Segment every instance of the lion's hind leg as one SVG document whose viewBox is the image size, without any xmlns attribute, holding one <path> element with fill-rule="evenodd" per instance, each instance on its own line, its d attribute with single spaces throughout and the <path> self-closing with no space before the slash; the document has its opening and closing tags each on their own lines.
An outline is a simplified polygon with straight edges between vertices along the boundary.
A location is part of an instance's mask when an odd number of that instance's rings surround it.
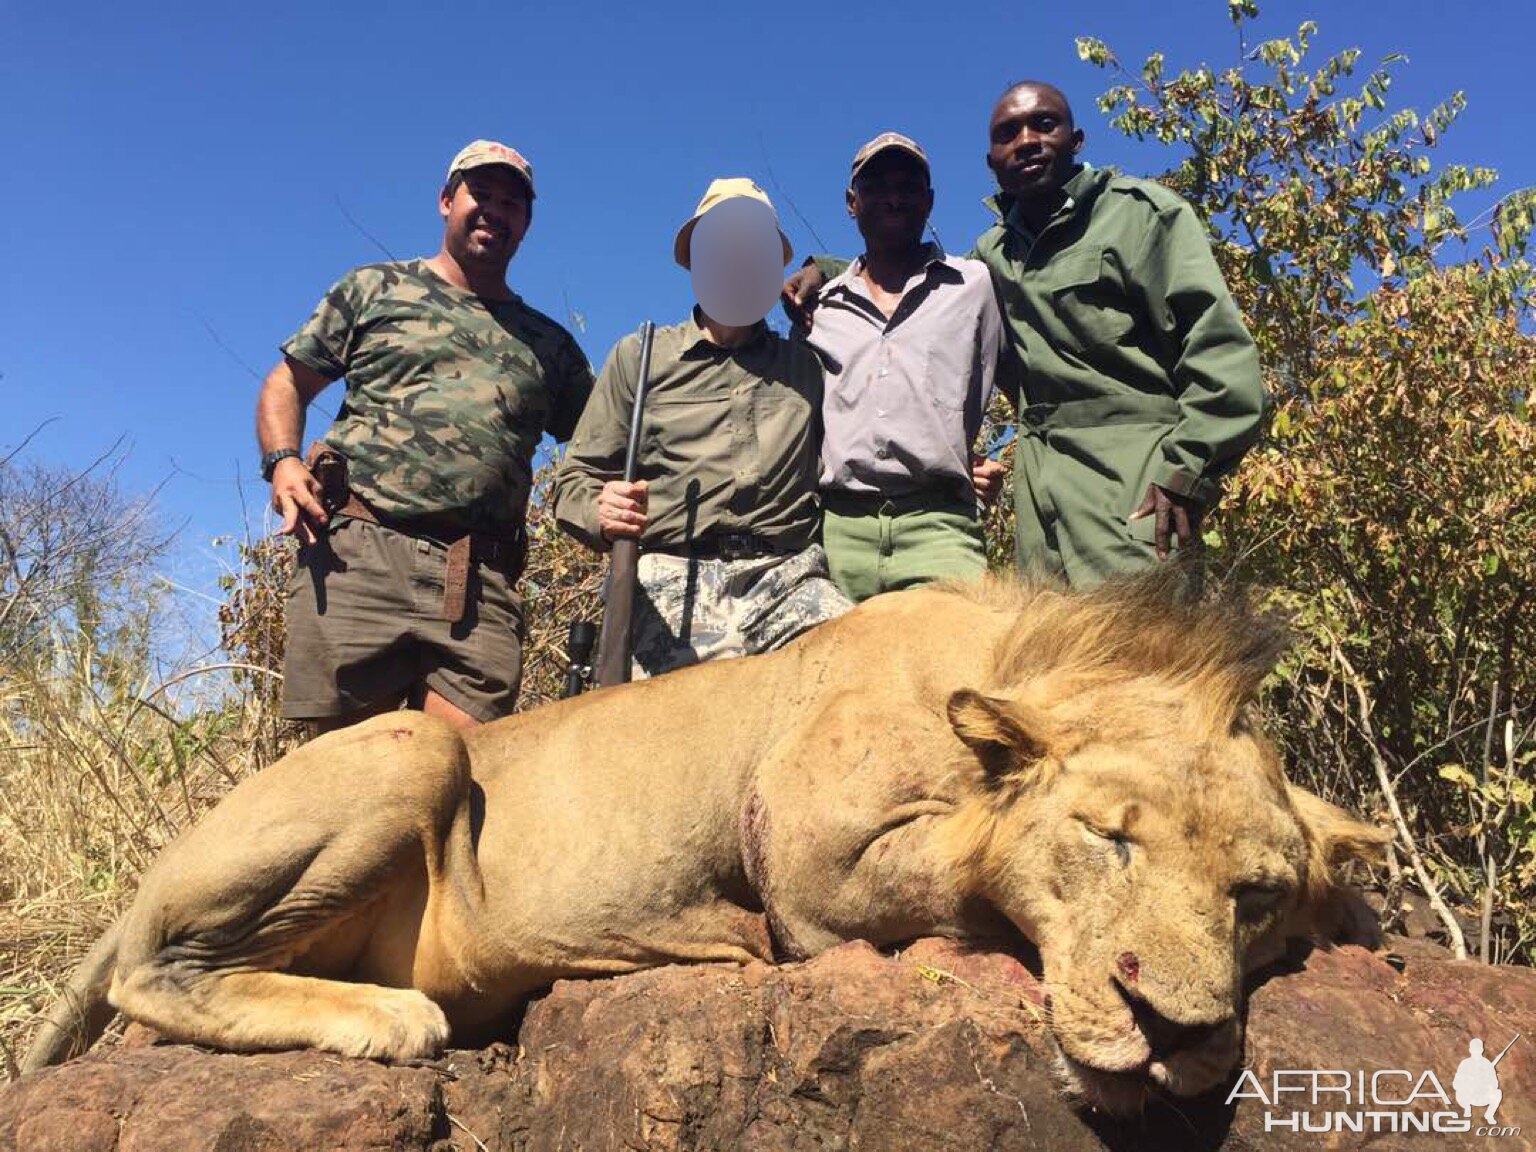
<svg viewBox="0 0 1536 1152">
<path fill-rule="evenodd" d="M 122 1012 L 173 1039 L 240 1051 L 313 1046 L 349 1055 L 408 1060 L 438 1051 L 447 1040 L 449 1027 L 439 1006 L 411 986 L 413 956 L 368 966 L 373 983 L 350 983 L 385 918 L 420 917 L 429 876 L 439 870 L 447 836 L 467 836 L 468 766 L 462 743 L 449 726 L 414 713 L 386 716 L 314 742 L 237 788 L 205 821 L 172 846 L 148 874 L 125 923 L 110 999 Z"/>
</svg>

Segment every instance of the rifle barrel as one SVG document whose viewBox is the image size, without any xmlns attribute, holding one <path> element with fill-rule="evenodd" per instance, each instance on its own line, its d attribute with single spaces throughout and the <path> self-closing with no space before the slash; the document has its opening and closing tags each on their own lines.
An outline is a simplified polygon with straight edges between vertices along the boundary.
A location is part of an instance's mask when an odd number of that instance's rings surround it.
<svg viewBox="0 0 1536 1152">
<path fill-rule="evenodd" d="M 653 322 L 646 320 L 640 330 L 641 354 L 635 399 L 625 456 L 624 479 L 627 483 L 633 483 L 636 477 L 640 441 L 643 427 L 642 416 L 646 395 L 649 385 L 649 374 L 654 328 Z"/>
<path fill-rule="evenodd" d="M 1492 1065 L 1496 1066 L 1503 1057 L 1520 1037 L 1521 1033 L 1516 1033 L 1514 1037 L 1500 1052 L 1492 1061 Z"/>
<path fill-rule="evenodd" d="M 595 674 L 596 684 L 604 686 L 630 681 L 633 636 L 633 615 L 638 559 L 638 541 L 631 537 L 613 541 L 605 590 L 605 601 Z M 640 362 L 625 458 L 624 481 L 633 483 L 636 476 L 645 402 L 648 389 L 654 325 L 648 319 L 640 329 Z"/>
</svg>

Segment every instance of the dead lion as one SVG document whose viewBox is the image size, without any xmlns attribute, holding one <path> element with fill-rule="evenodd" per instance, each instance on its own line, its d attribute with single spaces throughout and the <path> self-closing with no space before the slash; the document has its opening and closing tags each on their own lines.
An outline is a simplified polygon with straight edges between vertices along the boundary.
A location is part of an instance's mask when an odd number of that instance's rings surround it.
<svg viewBox="0 0 1536 1152">
<path fill-rule="evenodd" d="M 1276 957 L 1286 937 L 1326 930 L 1336 863 L 1376 852 L 1385 836 L 1286 783 L 1276 754 L 1254 727 L 1249 704 L 1280 648 L 1279 628 L 1236 607 L 1181 606 L 1157 577 L 1083 596 L 1006 583 L 882 596 L 773 655 L 713 664 L 555 704 L 462 734 L 420 714 L 396 713 L 312 742 L 239 786 L 148 871 L 133 906 L 88 957 L 26 1058 L 29 1069 L 69 1057 L 98 1033 L 114 1008 L 173 1039 L 239 1051 L 312 1046 L 352 1055 L 404 1060 L 495 1035 L 523 997 L 559 978 L 604 976 L 667 963 L 805 957 L 855 937 L 886 945 L 930 933 L 983 939 L 1014 928 L 1038 946 L 1051 999 L 1050 1025 L 1074 1084 L 1090 1103 L 1132 1108 L 1152 1084 L 1188 1096 L 1220 1084 L 1240 1057 L 1243 972 Z"/>
</svg>

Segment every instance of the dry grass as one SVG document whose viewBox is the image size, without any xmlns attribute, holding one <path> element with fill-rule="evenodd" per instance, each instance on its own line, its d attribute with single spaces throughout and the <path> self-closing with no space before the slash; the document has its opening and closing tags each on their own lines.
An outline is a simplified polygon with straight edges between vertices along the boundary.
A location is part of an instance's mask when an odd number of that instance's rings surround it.
<svg viewBox="0 0 1536 1152">
<path fill-rule="evenodd" d="M 268 707 L 235 691 L 182 717 L 167 710 L 154 686 L 125 682 L 128 669 L 95 662 L 78 636 L 35 653 L 33 666 L 8 669 L 0 709 L 0 1044 L 18 1057 L 25 1045 L 32 1013 L 49 999 L 75 963 L 131 897 L 140 874 L 160 849 L 289 739 Z"/>
<path fill-rule="evenodd" d="M 130 901 L 143 871 L 162 848 L 243 778 L 273 761 L 304 734 L 278 718 L 283 638 L 282 612 L 292 552 L 287 540 L 267 536 L 238 546 L 239 568 L 222 582 L 225 599 L 218 618 L 225 655 L 148 678 L 145 640 L 163 625 L 145 591 L 117 588 L 113 598 L 128 614 L 111 629 L 89 626 L 66 610 L 49 632 L 0 654 L 0 1076 L 26 1051 L 35 1012 L 51 999 L 90 946 Z M 558 696 L 565 680 L 565 630 L 575 618 L 598 619 L 601 564 L 536 511 L 531 519 L 532 555 L 522 588 L 529 627 L 521 708 L 532 707 Z"/>
</svg>

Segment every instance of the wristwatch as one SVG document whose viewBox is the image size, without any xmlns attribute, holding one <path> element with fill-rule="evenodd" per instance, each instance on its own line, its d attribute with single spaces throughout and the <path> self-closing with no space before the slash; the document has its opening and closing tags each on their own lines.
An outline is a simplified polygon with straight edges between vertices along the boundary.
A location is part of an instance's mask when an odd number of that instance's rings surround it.
<svg viewBox="0 0 1536 1152">
<path fill-rule="evenodd" d="M 276 466 L 282 460 L 288 458 L 299 458 L 300 454 L 297 450 L 290 448 L 283 448 L 264 454 L 261 459 L 260 470 L 263 481 L 270 483 Z"/>
</svg>

